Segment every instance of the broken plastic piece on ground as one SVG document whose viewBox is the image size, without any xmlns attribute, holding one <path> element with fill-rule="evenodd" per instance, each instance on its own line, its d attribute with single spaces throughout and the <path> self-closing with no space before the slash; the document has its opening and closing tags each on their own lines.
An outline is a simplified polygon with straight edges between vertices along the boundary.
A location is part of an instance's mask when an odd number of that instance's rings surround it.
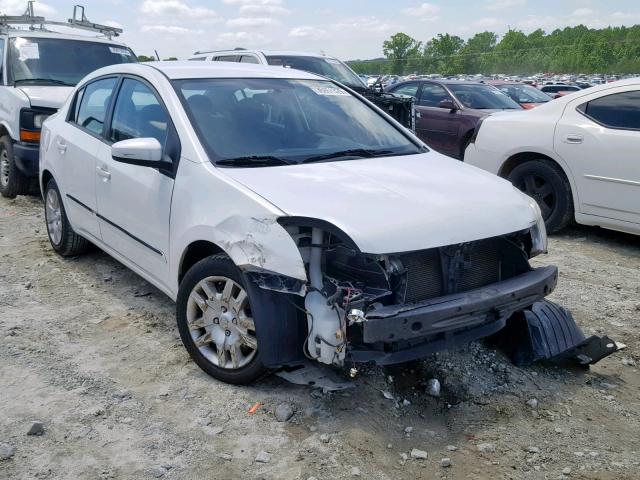
<svg viewBox="0 0 640 480">
<path fill-rule="evenodd" d="M 545 300 L 533 304 L 530 309 L 518 312 L 509 318 L 506 327 L 496 334 L 493 339 L 511 358 L 514 364 L 521 366 L 529 365 L 538 361 L 546 361 L 556 363 L 573 363 L 585 366 L 593 364 L 620 349 L 621 345 L 606 336 L 601 337 L 593 336 L 587 338 L 578 326 L 569 311 L 549 301 Z"/>
<path fill-rule="evenodd" d="M 257 402 L 249 409 L 248 414 L 252 415 L 257 412 L 257 411 L 262 405 L 262 403 L 258 402 Z"/>
<path fill-rule="evenodd" d="M 276 375 L 293 384 L 304 385 L 320 388 L 324 391 L 337 391 L 352 388 L 355 384 L 341 377 L 329 367 L 324 366 L 318 363 L 305 362 L 302 366 L 294 370 L 282 370 L 276 373 Z"/>
</svg>

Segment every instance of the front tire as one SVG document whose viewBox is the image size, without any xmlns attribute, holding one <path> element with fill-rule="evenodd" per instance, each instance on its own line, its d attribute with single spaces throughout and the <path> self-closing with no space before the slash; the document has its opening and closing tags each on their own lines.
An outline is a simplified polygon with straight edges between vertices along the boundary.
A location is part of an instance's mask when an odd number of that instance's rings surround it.
<svg viewBox="0 0 640 480">
<path fill-rule="evenodd" d="M 266 370 L 260 358 L 255 326 L 251 310 L 250 299 L 239 270 L 225 254 L 219 254 L 204 259 L 194 265 L 186 274 L 180 285 L 177 302 L 177 324 L 182 341 L 190 356 L 201 369 L 211 376 L 226 383 L 237 384 L 250 384 L 265 374 Z"/>
<path fill-rule="evenodd" d="M 18 195 L 22 195 L 28 192 L 29 184 L 29 179 L 22 174 L 18 169 L 14 159 L 13 150 L 13 143 L 9 136 L 5 135 L 0 138 L 0 194 L 6 198 L 14 198 Z"/>
<path fill-rule="evenodd" d="M 86 239 L 75 233 L 68 220 L 61 197 L 60 192 L 54 179 L 50 179 L 45 188 L 44 203 L 45 201 L 45 217 L 48 235 L 51 245 L 55 251 L 63 257 L 76 256 L 82 254 L 87 250 L 89 243 Z"/>
<path fill-rule="evenodd" d="M 574 216 L 574 207 L 571 187 L 567 178 L 562 169 L 552 161 L 545 158 L 527 161 L 519 165 L 508 175 L 508 179 L 519 189 L 536 200 L 541 210 L 547 231 L 553 233 L 560 231 L 569 225 Z"/>
</svg>

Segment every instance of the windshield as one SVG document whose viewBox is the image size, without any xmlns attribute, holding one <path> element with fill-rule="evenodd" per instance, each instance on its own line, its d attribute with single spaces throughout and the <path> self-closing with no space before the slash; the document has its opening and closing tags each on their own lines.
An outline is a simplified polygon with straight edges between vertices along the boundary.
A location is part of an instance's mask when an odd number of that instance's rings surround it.
<svg viewBox="0 0 640 480">
<path fill-rule="evenodd" d="M 189 115 L 194 128 L 214 163 L 223 166 L 265 166 L 366 157 L 415 154 L 425 151 L 388 122 L 385 118 L 345 90 L 327 80 L 303 80 L 247 78 L 199 79 L 177 80 L 173 83 Z"/>
<path fill-rule="evenodd" d="M 489 85 L 463 84 L 448 84 L 449 88 L 455 96 L 465 107 L 475 109 L 522 109 L 519 105 L 506 95 L 499 90 Z"/>
<path fill-rule="evenodd" d="M 301 70 L 321 75 L 327 77 L 351 87 L 359 89 L 366 88 L 366 86 L 358 76 L 348 67 L 337 59 L 327 57 L 267 55 L 266 58 L 269 65 L 280 66 Z"/>
<path fill-rule="evenodd" d="M 550 101 L 551 97 L 542 92 L 536 88 L 526 85 L 499 85 L 497 88 L 519 103 L 544 103 Z"/>
<path fill-rule="evenodd" d="M 10 38 L 9 55 L 9 82 L 17 84 L 67 85 L 74 86 L 87 74 L 99 68 L 113 64 L 130 63 L 138 61 L 129 48 L 118 45 L 88 41 L 51 38 L 23 37 Z"/>
</svg>

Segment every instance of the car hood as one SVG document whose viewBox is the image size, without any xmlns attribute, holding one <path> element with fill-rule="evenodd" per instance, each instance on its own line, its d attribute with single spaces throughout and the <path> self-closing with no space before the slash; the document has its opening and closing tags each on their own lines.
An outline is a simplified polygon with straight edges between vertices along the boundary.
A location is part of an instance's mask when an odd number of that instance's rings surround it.
<svg viewBox="0 0 640 480">
<path fill-rule="evenodd" d="M 526 198 L 507 181 L 476 168 L 433 152 L 426 154 L 298 165 L 256 168 L 225 168 L 224 173 L 253 191 L 289 215 L 325 220 L 345 232 L 363 252 L 380 254 L 410 251 L 466 242 L 527 229 L 536 221 L 536 215 Z"/>
<path fill-rule="evenodd" d="M 19 89 L 23 91 L 30 99 L 31 106 L 38 107 L 42 107 L 59 109 L 64 103 L 73 89 L 73 87 L 59 86 L 43 86 L 40 85 L 36 86 L 20 86 Z"/>
</svg>

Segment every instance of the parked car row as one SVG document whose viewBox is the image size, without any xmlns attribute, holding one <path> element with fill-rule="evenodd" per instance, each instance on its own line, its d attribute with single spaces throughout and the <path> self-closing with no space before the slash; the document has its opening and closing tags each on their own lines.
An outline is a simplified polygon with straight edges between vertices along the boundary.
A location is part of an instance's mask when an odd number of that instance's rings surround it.
<svg viewBox="0 0 640 480">
<path fill-rule="evenodd" d="M 390 93 L 412 96 L 416 101 L 416 133 L 420 139 L 435 150 L 461 160 L 480 119 L 493 112 L 507 110 L 522 110 L 522 107 L 506 94 L 493 86 L 482 83 L 464 82 L 453 80 L 413 80 L 395 84 L 386 90 Z"/>
</svg>

